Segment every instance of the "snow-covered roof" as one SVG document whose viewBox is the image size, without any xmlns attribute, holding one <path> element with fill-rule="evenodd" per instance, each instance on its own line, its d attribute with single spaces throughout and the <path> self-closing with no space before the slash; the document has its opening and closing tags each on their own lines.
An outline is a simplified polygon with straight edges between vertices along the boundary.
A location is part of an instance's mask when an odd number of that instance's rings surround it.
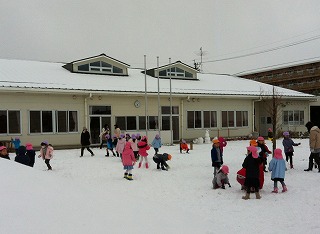
<svg viewBox="0 0 320 234">
<path fill-rule="evenodd" d="M 73 73 L 63 68 L 63 63 L 0 59 L 0 90 L 6 91 L 15 90 L 23 90 L 31 92 L 44 92 L 48 91 L 78 93 L 76 92 L 110 93 L 128 93 L 141 95 L 145 93 L 145 74 L 143 74 L 141 69 L 128 69 L 129 76 L 118 76 L 85 74 Z M 259 82 L 228 75 L 206 74 L 198 73 L 197 78 L 199 79 L 195 81 L 172 79 L 172 95 L 181 95 L 214 96 L 224 96 L 224 97 L 241 95 L 249 98 L 260 96 L 261 94 L 268 95 L 272 94 L 273 86 Z M 276 93 L 284 97 L 301 98 L 313 98 L 313 95 L 308 94 L 279 87 L 276 87 Z M 158 79 L 147 75 L 146 78 L 148 94 L 158 94 Z M 160 79 L 160 94 L 166 94 L 170 93 L 170 79 Z"/>
</svg>

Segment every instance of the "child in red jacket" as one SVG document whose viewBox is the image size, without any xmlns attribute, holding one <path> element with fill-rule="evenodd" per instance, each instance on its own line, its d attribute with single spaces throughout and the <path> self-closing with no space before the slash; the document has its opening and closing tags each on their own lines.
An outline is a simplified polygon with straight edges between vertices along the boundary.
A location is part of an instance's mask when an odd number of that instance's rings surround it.
<svg viewBox="0 0 320 234">
<path fill-rule="evenodd" d="M 142 137 L 142 138 L 140 142 L 138 142 L 139 155 L 141 156 L 141 157 L 138 168 L 142 167 L 141 166 L 143 161 L 145 161 L 146 168 L 148 169 L 149 167 L 147 156 L 148 156 L 147 150 L 151 149 L 150 148 L 149 144 L 148 146 L 148 141 L 146 136 Z"/>
<path fill-rule="evenodd" d="M 132 175 L 132 173 L 133 167 L 136 161 L 133 151 L 132 147 L 131 146 L 131 142 L 126 142 L 125 147 L 122 154 L 122 161 L 124 168 L 124 170 L 126 170 L 124 174 L 124 178 L 125 178 L 128 180 L 133 180 Z"/>
<path fill-rule="evenodd" d="M 189 149 L 188 145 L 184 139 L 183 138 L 180 144 L 180 153 L 182 153 L 182 151 L 186 151 L 186 153 L 189 153 Z"/>
</svg>

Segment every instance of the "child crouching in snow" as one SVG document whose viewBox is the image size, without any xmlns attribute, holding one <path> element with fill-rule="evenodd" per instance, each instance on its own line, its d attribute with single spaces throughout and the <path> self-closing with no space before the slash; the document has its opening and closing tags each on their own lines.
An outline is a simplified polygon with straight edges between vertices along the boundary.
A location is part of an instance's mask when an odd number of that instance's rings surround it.
<svg viewBox="0 0 320 234">
<path fill-rule="evenodd" d="M 278 190 L 277 183 L 279 180 L 282 186 L 283 187 L 282 192 L 286 192 L 287 190 L 286 183 L 285 185 L 284 181 L 286 166 L 285 161 L 283 158 L 281 149 L 278 148 L 274 150 L 274 154 L 272 159 L 269 164 L 269 168 L 267 169 L 272 172 L 271 176 L 271 180 L 274 181 L 274 191 L 273 189 L 272 193 L 278 193 Z"/>
<path fill-rule="evenodd" d="M 220 188 L 225 189 L 225 184 L 228 184 L 230 188 L 231 187 L 228 176 L 229 170 L 228 166 L 224 165 L 218 170 L 218 171 L 216 175 L 213 179 L 212 184 L 213 182 L 213 189 L 215 189 Z"/>
<path fill-rule="evenodd" d="M 170 154 L 164 153 L 162 154 L 155 154 L 153 158 L 153 160 L 157 165 L 157 169 L 167 170 L 167 172 L 170 167 L 169 166 L 166 162 L 166 161 L 171 160 L 172 156 Z"/>
<path fill-rule="evenodd" d="M 132 175 L 133 165 L 135 164 L 136 160 L 134 156 L 133 150 L 131 146 L 131 142 L 126 142 L 125 147 L 122 153 L 122 161 L 124 168 L 124 170 L 126 170 L 124 174 L 124 178 L 125 178 L 128 180 L 133 180 Z"/>
<path fill-rule="evenodd" d="M 189 149 L 188 145 L 184 139 L 182 139 L 180 145 L 180 153 L 182 153 L 182 151 L 187 151 L 185 152 L 189 154 Z"/>
</svg>

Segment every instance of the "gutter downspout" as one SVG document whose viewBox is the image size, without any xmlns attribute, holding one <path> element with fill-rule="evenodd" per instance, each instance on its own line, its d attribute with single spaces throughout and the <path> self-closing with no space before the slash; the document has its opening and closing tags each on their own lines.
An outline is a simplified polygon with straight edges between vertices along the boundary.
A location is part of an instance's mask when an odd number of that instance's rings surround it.
<svg viewBox="0 0 320 234">
<path fill-rule="evenodd" d="M 181 103 L 180 106 L 181 104 L 181 109 L 180 114 L 181 112 L 180 130 L 181 134 L 180 135 L 180 139 L 182 139 L 184 135 L 183 129 L 184 117 L 183 112 L 184 114 L 184 103 L 183 99 L 181 99 Z"/>
<path fill-rule="evenodd" d="M 262 101 L 262 97 L 261 97 L 257 100 L 252 100 L 252 132 L 256 131 L 255 130 L 255 125 L 254 127 L 255 123 L 255 103 L 258 102 Z"/>
<path fill-rule="evenodd" d="M 90 93 L 89 96 L 84 98 L 84 110 L 85 114 L 84 112 L 85 116 L 85 125 L 88 129 L 89 127 L 88 125 L 87 127 L 88 121 L 88 112 L 87 99 L 90 98 L 91 100 L 92 96 L 92 93 Z"/>
</svg>

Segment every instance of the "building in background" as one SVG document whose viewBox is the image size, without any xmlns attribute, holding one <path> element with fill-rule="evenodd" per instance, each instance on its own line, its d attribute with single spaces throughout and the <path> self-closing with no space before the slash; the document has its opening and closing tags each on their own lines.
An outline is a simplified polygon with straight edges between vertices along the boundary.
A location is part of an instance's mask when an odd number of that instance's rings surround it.
<svg viewBox="0 0 320 234">
<path fill-rule="evenodd" d="M 290 89 L 297 91 L 315 95 L 320 96 L 320 61 L 315 61 L 315 62 L 299 64 L 289 66 L 281 67 L 275 67 L 271 69 L 266 70 L 262 70 L 249 73 L 243 73 L 239 75 L 239 76 L 244 78 L 261 82 L 268 84 Z M 310 108 L 310 120 L 316 124 L 316 125 L 320 126 L 320 102 L 312 102 Z"/>
<path fill-rule="evenodd" d="M 177 142 L 181 139 L 193 139 L 204 136 L 207 129 L 211 137 L 220 136 L 233 138 L 247 136 L 256 130 L 262 135 L 266 135 L 270 125 L 270 114 L 265 109 L 261 99 L 271 98 L 274 86 L 233 76 L 198 73 L 195 69 L 179 61 L 150 69 L 136 69 L 125 63 L 104 54 L 95 56 L 78 60 L 65 64 L 61 63 L 0 59 L 0 140 L 7 140 L 18 135 L 23 143 L 30 142 L 37 146 L 42 140 L 47 140 L 57 148 L 77 147 L 80 142 L 80 133 L 84 126 L 88 127 L 92 137 L 92 142 L 95 146 L 100 144 L 99 134 L 104 125 L 108 124 L 112 132 L 116 123 L 123 133 L 139 133 L 152 139 L 156 134 L 160 133 L 163 143 Z M 299 132 L 306 132 L 304 125 L 310 116 L 310 103 L 315 100 L 315 96 L 284 88 L 276 87 L 277 94 L 281 94 L 283 103 L 279 108 L 281 115 L 280 126 L 282 130 L 289 130 Z M 170 129 L 170 117 L 172 122 L 172 129 Z"/>
</svg>

